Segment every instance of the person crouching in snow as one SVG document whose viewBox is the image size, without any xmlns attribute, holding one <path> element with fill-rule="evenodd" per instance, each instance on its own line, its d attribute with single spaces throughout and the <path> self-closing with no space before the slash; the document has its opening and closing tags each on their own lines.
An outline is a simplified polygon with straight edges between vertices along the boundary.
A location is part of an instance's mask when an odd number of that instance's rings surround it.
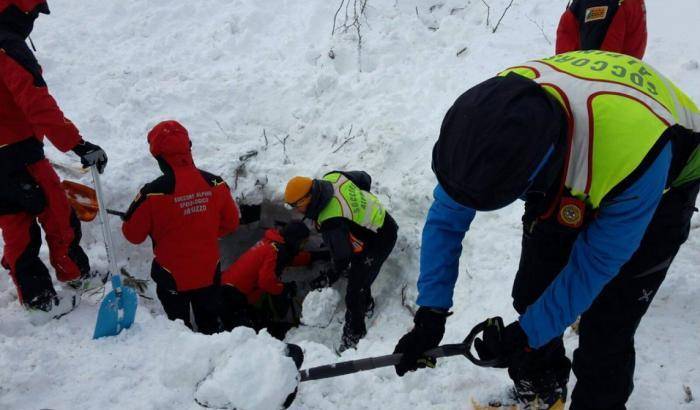
<svg viewBox="0 0 700 410">
<path fill-rule="evenodd" d="M 281 279 L 285 268 L 292 266 L 307 266 L 316 260 L 329 259 L 328 251 L 309 252 L 301 250 L 309 235 L 309 230 L 303 222 L 291 222 L 281 229 L 269 229 L 264 233 L 264 237 L 225 270 L 222 275 L 222 308 L 221 317 L 226 331 L 241 325 L 252 327 L 257 330 L 267 328 L 269 333 L 281 340 L 293 324 L 281 321 L 293 307 L 293 299 L 296 294 L 296 286 L 294 282 L 283 283 Z"/>
<path fill-rule="evenodd" d="M 397 237 L 398 226 L 376 197 L 370 192 L 371 178 L 365 171 L 352 171 L 348 172 L 334 171 L 327 174 L 321 179 L 312 179 L 298 176 L 291 179 L 285 188 L 285 202 L 290 206 L 316 222 L 325 243 L 330 248 L 334 269 L 330 274 L 320 277 L 316 287 L 329 286 L 342 274 L 347 274 L 348 280 L 345 301 L 347 307 L 340 348 L 340 352 L 353 347 L 366 335 L 365 315 L 374 309 L 374 301 L 371 294 L 371 286 L 385 261 L 393 250 Z"/>
<path fill-rule="evenodd" d="M 218 238 L 235 231 L 239 224 L 239 213 L 228 186 L 220 177 L 196 168 L 191 153 L 191 142 L 186 129 L 179 123 L 171 120 L 159 123 L 147 134 L 150 151 L 157 161 L 163 175 L 143 187 L 127 211 L 122 228 L 125 238 L 135 244 L 142 243 L 149 235 L 153 243 L 154 258 L 152 265 L 151 275 L 157 286 L 156 291 L 169 320 L 182 319 L 187 326 L 204 334 L 211 334 L 221 330 L 218 308 L 220 277 L 220 261 Z M 190 307 L 194 315 L 194 324 L 190 319 Z"/>
</svg>

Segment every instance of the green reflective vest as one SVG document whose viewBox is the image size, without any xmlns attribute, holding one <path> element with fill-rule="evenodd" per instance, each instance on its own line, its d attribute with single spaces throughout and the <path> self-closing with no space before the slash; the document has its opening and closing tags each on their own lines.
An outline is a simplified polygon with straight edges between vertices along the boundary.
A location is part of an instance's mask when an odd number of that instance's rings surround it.
<svg viewBox="0 0 700 410">
<path fill-rule="evenodd" d="M 322 224 L 325 220 L 336 217 L 342 217 L 350 220 L 357 224 L 375 232 L 382 227 L 385 219 L 386 211 L 376 196 L 367 191 L 363 191 L 347 178 L 339 172 L 333 172 L 324 176 L 323 180 L 331 182 L 334 190 L 334 195 L 327 205 L 321 211 L 317 219 L 318 225 Z"/>
<path fill-rule="evenodd" d="M 655 145 L 667 143 L 662 137 L 667 128 L 676 124 L 700 133 L 700 111 L 687 95 L 649 65 L 633 57 L 621 54 L 596 50 L 585 50 L 566 53 L 512 67 L 499 74 L 504 75 L 512 72 L 534 80 L 563 105 L 569 118 L 571 144 L 566 169 L 565 185 L 573 195 L 583 200 L 593 208 L 598 208 L 606 195 L 648 161 L 644 161 L 654 150 Z M 697 146 L 679 176 L 668 185 L 675 186 L 700 178 L 700 150 Z"/>
</svg>

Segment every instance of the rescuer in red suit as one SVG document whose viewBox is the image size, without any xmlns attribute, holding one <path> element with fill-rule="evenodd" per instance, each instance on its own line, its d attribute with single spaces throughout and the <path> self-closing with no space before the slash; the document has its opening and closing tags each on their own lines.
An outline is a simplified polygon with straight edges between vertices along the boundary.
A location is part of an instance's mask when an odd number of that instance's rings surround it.
<svg viewBox="0 0 700 410">
<path fill-rule="evenodd" d="M 641 59 L 643 58 L 647 41 L 646 14 L 644 0 L 572 0 L 562 16 L 557 30 L 556 49 L 556 54 L 577 50 L 600 50 L 611 51 L 626 54 Z"/>
<path fill-rule="evenodd" d="M 315 261 L 330 259 L 330 253 L 326 251 L 306 251 L 301 248 L 311 232 L 302 221 L 293 221 L 280 229 L 272 228 L 265 231 L 263 238 L 241 256 L 222 273 L 222 318 L 226 331 L 241 325 L 252 327 L 258 330 L 266 327 L 271 335 L 283 340 L 285 333 L 293 326 L 283 320 L 293 306 L 293 299 L 296 295 L 296 284 L 292 282 L 282 282 L 283 271 L 288 267 L 310 266 Z"/>
<path fill-rule="evenodd" d="M 220 279 L 220 257 L 218 239 L 236 230 L 239 224 L 239 213 L 228 186 L 220 177 L 195 168 L 191 152 L 191 143 L 186 129 L 176 121 L 164 121 L 155 126 L 147 135 L 151 153 L 158 162 L 163 175 L 143 187 L 132 203 L 125 216 L 122 231 L 127 240 L 135 244 L 142 243 L 148 236 L 152 239 L 154 256 L 151 275 L 157 286 L 157 294 L 169 319 L 173 320 L 180 319 L 189 327 L 207 335 L 221 330 L 218 308 Z M 190 322 L 190 306 L 194 314 L 195 323 Z"/>
<path fill-rule="evenodd" d="M 84 140 L 75 125 L 65 117 L 52 97 L 42 76 L 42 70 L 32 52 L 25 43 L 39 14 L 50 14 L 46 1 L 30 0 L 0 0 L 0 223 L 4 244 L 2 266 L 9 270 L 17 289 L 19 301 L 33 312 L 44 312 L 56 318 L 71 308 L 63 306 L 53 287 L 49 272 L 38 256 L 41 245 L 41 224 L 51 253 L 49 258 L 59 280 L 81 290 L 92 277 L 87 256 L 79 245 L 81 237 L 80 223 L 70 207 L 57 175 L 43 153 L 44 136 L 61 152 L 73 151 L 80 157 L 83 166 L 96 165 L 101 173 L 107 162 L 107 156 L 101 148 Z"/>
</svg>

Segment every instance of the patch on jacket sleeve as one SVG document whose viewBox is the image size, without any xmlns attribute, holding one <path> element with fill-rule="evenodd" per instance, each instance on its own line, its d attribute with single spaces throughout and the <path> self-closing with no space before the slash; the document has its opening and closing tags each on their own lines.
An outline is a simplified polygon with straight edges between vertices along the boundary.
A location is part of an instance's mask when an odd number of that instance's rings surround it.
<svg viewBox="0 0 700 410">
<path fill-rule="evenodd" d="M 599 6 L 595 7 L 591 7 L 586 9 L 584 22 L 586 23 L 594 21 L 603 20 L 607 17 L 608 10 L 608 6 Z"/>
<path fill-rule="evenodd" d="M 219 176 L 200 169 L 199 172 L 209 185 L 210 187 L 214 187 L 225 183 L 223 179 Z"/>
</svg>

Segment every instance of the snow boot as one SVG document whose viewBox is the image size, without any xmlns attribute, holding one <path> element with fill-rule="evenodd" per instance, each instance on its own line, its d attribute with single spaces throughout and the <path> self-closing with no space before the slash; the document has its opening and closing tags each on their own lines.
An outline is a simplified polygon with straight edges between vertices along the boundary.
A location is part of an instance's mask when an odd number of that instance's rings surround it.
<svg viewBox="0 0 700 410">
<path fill-rule="evenodd" d="M 27 310 L 30 322 L 34 325 L 41 325 L 46 323 L 53 319 L 57 319 L 65 315 L 70 312 L 78 306 L 80 301 L 80 296 L 78 293 L 70 291 L 62 291 L 57 294 L 52 296 L 42 303 L 27 305 Z"/>
<path fill-rule="evenodd" d="M 65 283 L 70 287 L 77 292 L 82 293 L 103 286 L 109 278 L 109 272 L 90 271 L 84 274 L 83 274 L 77 279 Z"/>
<path fill-rule="evenodd" d="M 355 349 L 360 340 L 366 335 L 366 331 L 358 333 L 353 330 L 346 322 L 343 328 L 343 333 L 341 339 L 341 343 L 338 349 L 338 352 L 341 353 L 351 348 Z"/>
<path fill-rule="evenodd" d="M 526 380 L 518 380 L 515 384 L 512 393 L 513 398 L 519 405 L 518 409 L 527 410 L 564 410 L 564 405 L 567 395 L 567 390 L 566 383 L 561 383 L 553 381 L 546 386 L 536 386 L 532 381 Z"/>
</svg>

